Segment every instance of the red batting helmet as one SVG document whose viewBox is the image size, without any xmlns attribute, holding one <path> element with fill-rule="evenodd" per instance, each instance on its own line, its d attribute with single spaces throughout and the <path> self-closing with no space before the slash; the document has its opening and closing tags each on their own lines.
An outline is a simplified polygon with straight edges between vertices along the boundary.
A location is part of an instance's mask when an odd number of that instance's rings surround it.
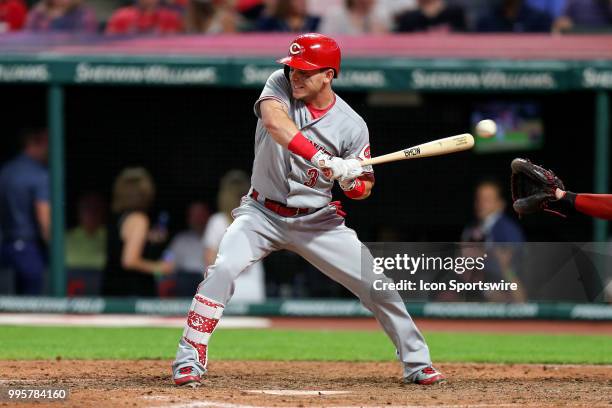
<svg viewBox="0 0 612 408">
<path fill-rule="evenodd" d="M 296 69 L 305 70 L 312 70 L 326 68 L 334 69 L 335 73 L 334 78 L 338 76 L 340 70 L 341 54 L 340 49 L 336 41 L 331 38 L 321 34 L 315 33 L 307 33 L 299 36 L 291 43 L 287 57 L 277 60 L 277 62 Z"/>
</svg>

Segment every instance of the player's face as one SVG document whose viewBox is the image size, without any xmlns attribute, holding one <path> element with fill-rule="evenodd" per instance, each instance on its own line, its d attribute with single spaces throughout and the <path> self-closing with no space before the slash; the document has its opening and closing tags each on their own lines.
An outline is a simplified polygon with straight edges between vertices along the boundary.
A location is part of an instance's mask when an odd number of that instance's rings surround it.
<svg viewBox="0 0 612 408">
<path fill-rule="evenodd" d="M 293 98 L 307 102 L 312 100 L 324 89 L 325 85 L 330 83 L 333 76 L 333 70 L 328 69 L 320 70 L 302 70 L 291 68 L 289 74 L 292 90 Z"/>
</svg>

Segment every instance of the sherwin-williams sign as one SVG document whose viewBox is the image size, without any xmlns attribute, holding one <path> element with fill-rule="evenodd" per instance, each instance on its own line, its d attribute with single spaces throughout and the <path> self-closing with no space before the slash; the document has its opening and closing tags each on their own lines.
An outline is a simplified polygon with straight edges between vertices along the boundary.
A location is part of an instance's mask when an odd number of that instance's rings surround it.
<svg viewBox="0 0 612 408">
<path fill-rule="evenodd" d="M 392 58 L 347 59 L 343 64 L 341 74 L 334 84 L 340 89 L 400 91 L 404 90 L 477 92 L 498 91 L 559 91 L 589 89 L 612 89 L 612 62 L 566 61 L 523 61 L 445 60 L 415 60 Z M 220 86 L 244 88 L 262 87 L 271 72 L 280 68 L 267 58 L 244 58 L 148 57 L 121 55 L 108 56 L 0 56 L 0 83 L 52 83 L 75 84 L 118 84 L 152 86 Z"/>
</svg>

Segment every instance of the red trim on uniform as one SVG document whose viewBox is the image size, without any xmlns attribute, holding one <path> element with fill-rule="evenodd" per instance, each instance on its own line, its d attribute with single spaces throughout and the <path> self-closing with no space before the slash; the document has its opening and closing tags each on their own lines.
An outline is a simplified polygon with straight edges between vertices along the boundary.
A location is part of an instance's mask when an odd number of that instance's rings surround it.
<svg viewBox="0 0 612 408">
<path fill-rule="evenodd" d="M 575 206 L 576 210 L 583 213 L 591 216 L 608 220 L 612 220 L 612 194 L 577 194 L 575 202 Z"/>
<path fill-rule="evenodd" d="M 201 303 L 211 307 L 220 308 L 224 308 L 224 305 L 220 304 L 221 303 L 216 303 L 200 295 L 196 294 L 195 297 L 196 300 Z"/>
<path fill-rule="evenodd" d="M 366 187 L 365 182 L 358 178 L 355 181 L 355 183 L 354 188 L 348 191 L 344 191 L 344 194 L 348 197 L 352 199 L 356 199 L 361 197 L 365 195 Z"/>
<path fill-rule="evenodd" d="M 336 214 L 344 218 L 347 214 L 343 209 L 341 201 L 333 201 L 328 204 L 336 208 Z"/>
<path fill-rule="evenodd" d="M 334 105 L 336 101 L 336 98 L 334 93 L 333 98 L 333 100 L 330 105 L 325 108 L 321 109 L 319 109 L 315 107 L 310 104 L 306 104 L 306 106 L 309 111 L 314 119 L 317 119 L 321 117 L 327 113 Z"/>
<path fill-rule="evenodd" d="M 207 318 L 193 311 L 189 311 L 187 318 L 187 322 L 188 326 L 199 332 L 206 333 L 212 333 L 219 321 L 218 319 Z"/>
<path fill-rule="evenodd" d="M 198 356 L 198 361 L 205 367 L 206 367 L 207 359 L 207 345 L 203 344 L 199 344 L 192 341 L 184 337 L 183 338 L 185 341 L 196 349 Z"/>
<path fill-rule="evenodd" d="M 305 137 L 304 137 L 302 133 L 298 131 L 292 139 L 288 145 L 288 149 L 293 153 L 298 155 L 310 161 L 314 155 L 318 152 L 317 148 Z"/>
</svg>

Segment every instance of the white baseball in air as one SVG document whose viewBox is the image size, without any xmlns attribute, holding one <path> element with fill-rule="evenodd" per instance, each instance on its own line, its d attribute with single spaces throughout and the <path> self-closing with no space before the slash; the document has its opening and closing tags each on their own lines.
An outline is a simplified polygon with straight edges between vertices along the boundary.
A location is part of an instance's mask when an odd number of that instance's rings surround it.
<svg viewBox="0 0 612 408">
<path fill-rule="evenodd" d="M 494 121 L 489 119 L 485 119 L 477 123 L 475 130 L 477 135 L 484 138 L 488 138 L 494 136 L 497 131 L 497 126 Z"/>
</svg>

